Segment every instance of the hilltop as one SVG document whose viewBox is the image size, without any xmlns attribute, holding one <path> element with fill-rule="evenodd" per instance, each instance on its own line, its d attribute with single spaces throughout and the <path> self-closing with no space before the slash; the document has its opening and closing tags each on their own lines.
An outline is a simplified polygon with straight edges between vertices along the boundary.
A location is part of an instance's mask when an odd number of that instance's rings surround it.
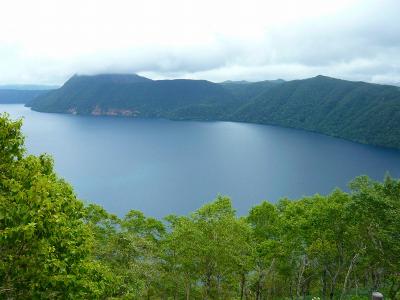
<svg viewBox="0 0 400 300">
<path fill-rule="evenodd" d="M 228 109 L 235 107 L 236 98 L 222 86 L 205 80 L 187 80 L 183 79 L 169 80 L 152 80 L 136 75 L 120 75 L 105 74 L 93 76 L 74 76 L 70 79 L 59 89 L 38 97 L 29 104 L 34 110 L 46 112 L 53 112 L 79 114 L 104 115 L 116 115 L 142 117 L 158 117 L 176 119 L 215 119 L 222 118 Z"/>
</svg>

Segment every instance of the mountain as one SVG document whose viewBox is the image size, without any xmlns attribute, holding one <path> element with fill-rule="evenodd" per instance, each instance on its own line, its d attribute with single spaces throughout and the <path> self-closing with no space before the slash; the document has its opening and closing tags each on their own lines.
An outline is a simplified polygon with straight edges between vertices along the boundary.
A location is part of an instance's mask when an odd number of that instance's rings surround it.
<svg viewBox="0 0 400 300">
<path fill-rule="evenodd" d="M 304 129 L 363 143 L 396 148 L 400 149 L 400 87 L 348 81 L 322 76 L 318 76 L 310 79 L 289 81 L 276 86 L 259 95 L 237 110 L 231 119 L 237 121 L 276 125 L 295 128 Z"/>
<path fill-rule="evenodd" d="M 103 74 L 94 76 L 74 76 L 59 89 L 50 92 L 37 98 L 29 104 L 34 110 L 46 112 L 54 112 L 78 114 L 105 115 L 116 115 L 146 117 L 157 117 L 177 119 L 216 119 L 223 118 L 228 111 L 235 107 L 236 98 L 228 91 L 218 84 L 203 80 L 153 80 L 136 75 Z"/>
<path fill-rule="evenodd" d="M 31 90 L 11 89 L 0 89 L 0 103 L 20 103 L 24 104 L 27 103 L 31 101 L 35 98 L 40 95 L 42 95 L 48 92 L 48 90 Z"/>
<path fill-rule="evenodd" d="M 355 82 L 320 76 L 307 79 L 288 81 L 234 82 L 230 81 L 217 84 L 203 80 L 153 80 L 136 75 L 120 75 L 107 74 L 94 76 L 74 76 L 60 88 L 39 96 L 29 103 L 33 110 L 78 114 L 135 116 L 142 117 L 157 117 L 181 120 L 224 120 L 276 125 L 302 129 L 321 133 L 363 143 L 396 148 L 400 149 L 400 88 L 395 86 L 373 84 L 362 82 Z"/>
</svg>

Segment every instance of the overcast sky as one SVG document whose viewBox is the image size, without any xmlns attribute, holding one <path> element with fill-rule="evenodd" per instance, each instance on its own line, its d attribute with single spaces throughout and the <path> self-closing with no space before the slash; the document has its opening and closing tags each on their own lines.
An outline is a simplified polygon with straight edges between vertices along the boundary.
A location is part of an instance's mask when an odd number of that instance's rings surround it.
<svg viewBox="0 0 400 300">
<path fill-rule="evenodd" d="M 226 0 L 112 0 L 108 1 L 94 0 L 0 0 L 0 84 L 30 83 L 43 84 L 61 84 L 73 74 L 120 73 L 137 73 L 154 79 L 171 78 L 207 79 L 213 81 L 236 80 L 293 79 L 310 77 L 320 74 L 347 79 L 381 83 L 400 83 L 400 0 L 312 0 L 308 1 L 294 0 L 248 0 L 244 1 Z"/>
</svg>

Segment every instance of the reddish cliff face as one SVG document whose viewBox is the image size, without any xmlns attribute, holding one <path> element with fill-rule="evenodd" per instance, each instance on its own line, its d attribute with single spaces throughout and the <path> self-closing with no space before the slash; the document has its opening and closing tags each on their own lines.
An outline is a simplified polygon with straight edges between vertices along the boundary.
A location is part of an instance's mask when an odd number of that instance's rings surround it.
<svg viewBox="0 0 400 300">
<path fill-rule="evenodd" d="M 100 116 L 104 115 L 109 116 L 116 116 L 133 117 L 137 116 L 139 113 L 138 111 L 125 109 L 118 109 L 110 108 L 106 110 L 102 109 L 97 104 L 96 107 L 92 110 L 91 115 L 96 116 Z"/>
</svg>

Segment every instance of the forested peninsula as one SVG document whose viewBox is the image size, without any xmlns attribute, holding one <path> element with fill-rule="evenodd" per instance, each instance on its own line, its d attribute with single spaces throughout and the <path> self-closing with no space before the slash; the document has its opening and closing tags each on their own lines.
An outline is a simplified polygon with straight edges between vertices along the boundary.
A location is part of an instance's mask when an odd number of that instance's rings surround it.
<svg viewBox="0 0 400 300">
<path fill-rule="evenodd" d="M 283 126 L 317 132 L 362 143 L 400 149 L 400 87 L 349 81 L 322 76 L 301 80 L 286 81 L 278 80 L 256 82 L 236 81 L 229 81 L 218 83 L 202 80 L 153 80 L 136 75 L 112 74 L 89 76 L 73 76 L 60 88 L 41 95 L 29 102 L 28 106 L 37 111 L 89 115 L 99 115 L 156 118 L 165 118 L 175 120 L 215 120 L 247 122 Z"/>
<path fill-rule="evenodd" d="M 161 220 L 148 217 L 136 210 L 131 210 L 123 217 L 119 217 L 94 204 L 86 205 L 76 197 L 72 187 L 55 173 L 52 158 L 47 155 L 26 155 L 21 127 L 22 121 L 12 121 L 7 114 L 2 114 L 0 121 L 0 299 L 312 299 L 369 299 L 372 291 L 378 290 L 385 295 L 385 299 L 400 299 L 400 181 L 387 176 L 383 182 L 377 182 L 365 177 L 358 177 L 350 183 L 350 193 L 336 189 L 326 196 L 316 195 L 295 200 L 283 199 L 276 203 L 265 201 L 254 207 L 244 216 L 237 216 L 229 198 L 220 196 L 187 216 L 170 215 Z"/>
</svg>

